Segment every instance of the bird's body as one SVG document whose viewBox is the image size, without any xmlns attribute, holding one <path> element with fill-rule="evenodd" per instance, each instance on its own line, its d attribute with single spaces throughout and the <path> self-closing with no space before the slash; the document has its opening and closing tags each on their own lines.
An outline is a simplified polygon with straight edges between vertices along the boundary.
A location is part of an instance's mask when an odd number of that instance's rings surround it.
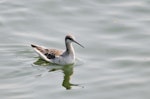
<svg viewBox="0 0 150 99">
<path fill-rule="evenodd" d="M 65 39 L 66 49 L 65 51 L 60 50 L 56 49 L 49 49 L 39 46 L 31 44 L 31 45 L 41 58 L 46 61 L 52 63 L 56 64 L 63 65 L 73 64 L 75 61 L 75 54 L 74 49 L 72 45 L 72 42 L 74 42 L 78 44 L 83 47 L 82 45 L 75 41 L 73 37 L 71 35 L 67 35 Z"/>
</svg>

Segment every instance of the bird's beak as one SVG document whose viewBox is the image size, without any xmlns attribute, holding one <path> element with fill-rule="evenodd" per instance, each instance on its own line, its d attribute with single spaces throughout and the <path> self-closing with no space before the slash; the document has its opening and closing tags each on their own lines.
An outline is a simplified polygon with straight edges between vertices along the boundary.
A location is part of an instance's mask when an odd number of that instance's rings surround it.
<svg viewBox="0 0 150 99">
<path fill-rule="evenodd" d="M 72 41 L 84 48 L 85 47 L 76 41 L 74 40 Z"/>
</svg>

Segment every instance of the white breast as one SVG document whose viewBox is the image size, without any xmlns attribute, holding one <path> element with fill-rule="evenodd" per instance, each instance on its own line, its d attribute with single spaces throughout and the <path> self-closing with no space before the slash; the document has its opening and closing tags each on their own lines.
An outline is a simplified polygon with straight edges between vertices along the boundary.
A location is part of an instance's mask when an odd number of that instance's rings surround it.
<svg viewBox="0 0 150 99">
<path fill-rule="evenodd" d="M 55 57 L 52 61 L 53 63 L 62 65 L 73 64 L 75 62 L 75 58 L 74 55 L 70 55 L 66 56 L 61 56 Z"/>
</svg>

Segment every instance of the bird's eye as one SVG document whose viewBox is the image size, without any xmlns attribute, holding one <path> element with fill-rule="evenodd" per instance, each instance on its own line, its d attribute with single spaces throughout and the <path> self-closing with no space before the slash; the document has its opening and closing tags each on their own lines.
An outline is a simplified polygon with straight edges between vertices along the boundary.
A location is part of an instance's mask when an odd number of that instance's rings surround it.
<svg viewBox="0 0 150 99">
<path fill-rule="evenodd" d="M 66 37 L 65 40 L 68 40 L 73 41 L 73 38 L 69 37 Z"/>
<path fill-rule="evenodd" d="M 74 39 L 71 38 L 67 38 L 72 41 Z"/>
</svg>

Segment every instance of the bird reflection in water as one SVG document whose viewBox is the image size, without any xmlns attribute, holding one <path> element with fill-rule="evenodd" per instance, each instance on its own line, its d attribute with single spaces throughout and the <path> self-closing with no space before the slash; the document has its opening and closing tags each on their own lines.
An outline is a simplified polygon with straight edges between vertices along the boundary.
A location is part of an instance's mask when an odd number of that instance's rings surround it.
<svg viewBox="0 0 150 99">
<path fill-rule="evenodd" d="M 80 86 L 78 84 L 74 84 L 70 83 L 71 77 L 73 74 L 73 67 L 75 66 L 71 65 L 66 65 L 64 66 L 57 66 L 50 69 L 49 72 L 57 71 L 58 70 L 62 70 L 64 74 L 64 78 L 62 84 L 62 86 L 66 88 L 68 90 L 69 90 L 73 87 L 71 86 Z M 33 63 L 36 65 L 43 65 L 41 66 L 46 65 L 53 65 L 50 63 L 46 62 L 41 59 L 40 59 L 35 62 Z"/>
</svg>

